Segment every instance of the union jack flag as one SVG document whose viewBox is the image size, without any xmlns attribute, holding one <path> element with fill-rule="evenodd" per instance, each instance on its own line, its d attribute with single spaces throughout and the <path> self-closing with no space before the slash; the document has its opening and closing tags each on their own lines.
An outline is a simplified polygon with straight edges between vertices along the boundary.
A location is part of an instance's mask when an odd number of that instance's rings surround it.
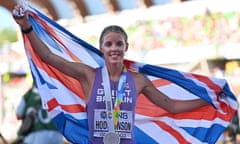
<svg viewBox="0 0 240 144">
<path fill-rule="evenodd" d="M 196 99 L 200 98 L 211 104 L 195 110 L 177 114 L 172 114 L 154 105 L 143 95 L 138 96 L 134 129 L 134 134 L 136 138 L 137 144 L 155 144 L 159 143 L 170 144 L 186 144 L 190 143 L 199 144 L 207 143 L 214 144 L 227 127 L 238 108 L 238 103 L 226 80 L 222 79 L 189 73 L 167 68 L 132 61 L 125 59 L 125 64 L 128 69 L 145 74 L 153 83 L 157 88 L 170 97 L 179 100 Z M 61 132 L 69 142 L 77 144 L 84 144 L 88 143 L 88 131 L 86 109 L 86 105 L 81 87 L 81 83 L 56 69 L 41 60 L 34 50 L 27 36 L 23 34 L 24 45 L 34 81 L 40 93 L 44 108 L 46 108 Z M 38 36 L 50 49 L 54 53 L 61 56 L 70 61 L 81 62 L 96 68 L 103 65 L 104 61 L 98 49 L 81 39 L 77 37 L 67 30 L 34 8 L 28 6 L 27 9 L 30 13 L 30 21 L 34 30 Z"/>
</svg>

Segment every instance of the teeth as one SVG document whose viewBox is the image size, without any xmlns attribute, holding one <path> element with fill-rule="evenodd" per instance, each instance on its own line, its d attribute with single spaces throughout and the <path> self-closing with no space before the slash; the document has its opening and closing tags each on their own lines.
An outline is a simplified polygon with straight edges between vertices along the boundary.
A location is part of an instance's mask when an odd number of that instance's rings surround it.
<svg viewBox="0 0 240 144">
<path fill-rule="evenodd" d="M 112 56 L 116 56 L 120 54 L 115 53 L 113 54 L 110 55 Z"/>
</svg>

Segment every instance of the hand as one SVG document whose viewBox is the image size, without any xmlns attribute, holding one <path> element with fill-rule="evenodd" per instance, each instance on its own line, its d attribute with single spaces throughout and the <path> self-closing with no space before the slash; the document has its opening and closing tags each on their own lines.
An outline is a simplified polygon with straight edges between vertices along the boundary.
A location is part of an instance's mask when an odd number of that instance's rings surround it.
<svg viewBox="0 0 240 144">
<path fill-rule="evenodd" d="M 12 14 L 14 19 L 18 25 L 19 25 L 22 30 L 25 30 L 29 28 L 30 26 L 31 28 L 31 25 L 28 20 L 28 11 L 25 10 L 23 6 L 19 5 L 16 5 L 13 10 Z"/>
</svg>

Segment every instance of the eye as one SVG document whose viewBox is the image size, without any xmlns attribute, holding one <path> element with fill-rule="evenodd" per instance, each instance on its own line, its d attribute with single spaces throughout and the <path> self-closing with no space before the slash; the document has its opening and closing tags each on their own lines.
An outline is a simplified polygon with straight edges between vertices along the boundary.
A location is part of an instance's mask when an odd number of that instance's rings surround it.
<svg viewBox="0 0 240 144">
<path fill-rule="evenodd" d="M 121 41 L 119 41 L 115 44 L 119 47 L 123 46 L 124 43 Z"/>
<path fill-rule="evenodd" d="M 112 42 L 108 41 L 104 43 L 104 46 L 109 47 L 112 45 Z"/>
</svg>

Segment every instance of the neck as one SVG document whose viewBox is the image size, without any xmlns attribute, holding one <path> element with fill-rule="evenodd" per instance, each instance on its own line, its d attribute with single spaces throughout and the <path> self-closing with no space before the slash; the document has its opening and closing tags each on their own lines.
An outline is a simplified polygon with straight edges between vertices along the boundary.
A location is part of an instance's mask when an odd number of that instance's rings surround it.
<svg viewBox="0 0 240 144">
<path fill-rule="evenodd" d="M 110 65 L 112 66 L 107 66 L 109 76 L 110 80 L 115 81 L 115 82 L 118 81 L 123 71 L 123 65 Z"/>
</svg>

